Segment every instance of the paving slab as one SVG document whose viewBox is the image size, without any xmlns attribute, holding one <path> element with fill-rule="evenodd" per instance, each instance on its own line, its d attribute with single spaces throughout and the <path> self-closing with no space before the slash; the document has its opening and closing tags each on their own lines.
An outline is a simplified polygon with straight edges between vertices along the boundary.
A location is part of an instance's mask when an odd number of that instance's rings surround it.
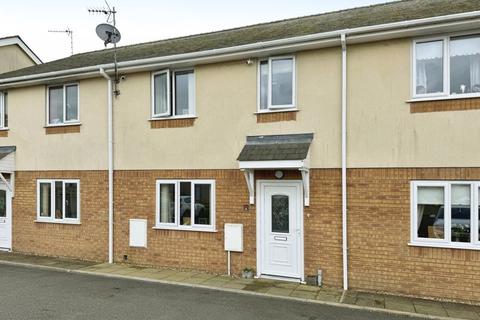
<svg viewBox="0 0 480 320">
<path fill-rule="evenodd" d="M 412 301 L 410 298 L 391 296 L 386 296 L 385 299 L 385 308 L 388 309 L 406 312 L 415 312 L 415 309 Z"/>
<path fill-rule="evenodd" d="M 225 285 L 227 283 L 233 281 L 233 279 L 231 278 L 227 278 L 220 276 L 216 276 L 216 277 L 209 279 L 202 283 L 202 285 L 217 287 L 221 287 Z"/>
<path fill-rule="evenodd" d="M 301 284 L 296 287 L 296 290 L 306 291 L 310 292 L 317 293 L 321 290 L 321 288 L 317 286 L 312 286 Z"/>
<path fill-rule="evenodd" d="M 455 303 L 448 303 L 444 302 L 442 304 L 448 315 L 448 316 L 456 318 L 466 319 L 473 320 L 480 320 L 480 315 L 477 311 L 475 307 L 475 306 L 468 305 Z"/>
<path fill-rule="evenodd" d="M 361 306 L 370 307 L 381 308 L 385 308 L 385 297 L 381 295 L 366 293 L 361 292 L 357 294 L 357 298 L 355 304 Z"/>
<path fill-rule="evenodd" d="M 317 295 L 317 293 L 315 292 L 299 290 L 295 290 L 289 295 L 292 297 L 315 300 Z"/>
<path fill-rule="evenodd" d="M 272 287 L 274 288 L 270 288 L 266 293 L 277 296 L 290 296 L 294 290 L 292 289 L 277 287 Z"/>
<path fill-rule="evenodd" d="M 341 294 L 338 294 L 329 292 L 319 291 L 315 299 L 320 301 L 335 302 L 339 303 L 341 296 Z"/>
<path fill-rule="evenodd" d="M 246 286 L 246 284 L 241 283 L 234 281 L 229 281 L 231 282 L 227 282 L 221 287 L 230 289 L 243 290 Z"/>
<path fill-rule="evenodd" d="M 290 289 L 294 290 L 295 289 L 300 285 L 299 283 L 285 282 L 278 281 L 274 283 L 274 287 L 281 288 Z"/>
<path fill-rule="evenodd" d="M 436 316 L 447 317 L 448 315 L 442 304 L 440 302 L 428 301 L 421 300 L 417 299 L 414 299 L 413 302 L 415 309 L 416 312 L 421 314 L 430 315 Z"/>
</svg>

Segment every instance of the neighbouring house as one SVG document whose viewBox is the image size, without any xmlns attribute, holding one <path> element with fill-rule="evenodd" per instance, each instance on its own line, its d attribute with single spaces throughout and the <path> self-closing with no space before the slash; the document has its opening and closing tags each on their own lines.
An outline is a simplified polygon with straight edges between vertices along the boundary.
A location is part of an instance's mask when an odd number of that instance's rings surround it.
<svg viewBox="0 0 480 320">
<path fill-rule="evenodd" d="M 38 57 L 26 44 L 21 38 L 20 36 L 10 36 L 8 37 L 0 37 L 0 73 L 10 72 L 15 70 L 41 64 L 42 62 Z"/>
<path fill-rule="evenodd" d="M 26 253 L 227 273 L 227 253 L 224 249 L 225 224 L 242 225 L 243 251 L 231 253 L 231 270 L 235 274 L 248 267 L 256 269 L 256 276 L 304 281 L 321 273 L 324 285 L 337 287 L 458 300 L 480 301 L 479 191 L 480 187 L 480 1 L 410 0 L 340 11 L 118 48 L 119 95 L 114 95 L 113 49 L 85 53 L 0 75 L 1 98 L 10 105 L 8 127 L 0 139 L 0 169 L 7 206 L 0 221 L 11 226 L 11 232 L 0 229 L 0 248 Z"/>
</svg>

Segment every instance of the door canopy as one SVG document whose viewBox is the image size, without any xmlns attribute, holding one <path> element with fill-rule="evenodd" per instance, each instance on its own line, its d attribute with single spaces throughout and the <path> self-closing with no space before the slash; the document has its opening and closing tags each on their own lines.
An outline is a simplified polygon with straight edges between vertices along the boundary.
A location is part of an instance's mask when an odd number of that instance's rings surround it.
<svg viewBox="0 0 480 320">
<path fill-rule="evenodd" d="M 239 168 L 244 172 L 249 192 L 249 200 L 250 204 L 254 204 L 254 192 L 255 194 L 254 173 L 254 169 L 270 169 L 275 170 L 282 169 L 299 170 L 301 173 L 304 192 L 304 205 L 309 207 L 309 151 L 311 143 L 313 139 L 313 133 L 305 134 L 272 135 L 264 136 L 248 136 L 246 143 L 237 159 L 239 164 Z"/>
</svg>

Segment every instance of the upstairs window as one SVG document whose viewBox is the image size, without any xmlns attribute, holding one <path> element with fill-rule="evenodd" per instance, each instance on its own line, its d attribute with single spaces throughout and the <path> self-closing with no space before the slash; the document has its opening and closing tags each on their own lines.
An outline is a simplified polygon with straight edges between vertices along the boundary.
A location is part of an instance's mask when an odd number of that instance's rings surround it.
<svg viewBox="0 0 480 320">
<path fill-rule="evenodd" d="M 267 60 L 260 60 L 258 74 L 258 105 L 259 112 L 266 112 L 274 110 L 288 109 L 295 107 L 295 57 L 274 57 Z"/>
<path fill-rule="evenodd" d="M 152 74 L 152 118 L 171 117 L 186 117 L 195 115 L 195 89 L 194 70 L 176 71 L 170 72 L 169 69 Z"/>
<path fill-rule="evenodd" d="M 67 223 L 78 223 L 80 219 L 80 195 L 79 180 L 37 180 L 37 221 L 42 222 Z"/>
<path fill-rule="evenodd" d="M 413 90 L 415 98 L 442 97 L 459 97 L 480 96 L 480 35 L 470 35 L 466 36 L 445 37 L 428 40 L 422 40 L 414 41 L 413 58 L 414 56 L 414 86 Z"/>
<path fill-rule="evenodd" d="M 7 92 L 0 92 L 0 129 L 7 129 L 8 127 L 8 96 Z"/>
<path fill-rule="evenodd" d="M 59 125 L 73 123 L 77 123 L 79 120 L 79 88 L 78 84 L 65 84 L 67 85 L 52 86 L 48 87 L 47 102 L 47 117 L 48 125 Z"/>
</svg>

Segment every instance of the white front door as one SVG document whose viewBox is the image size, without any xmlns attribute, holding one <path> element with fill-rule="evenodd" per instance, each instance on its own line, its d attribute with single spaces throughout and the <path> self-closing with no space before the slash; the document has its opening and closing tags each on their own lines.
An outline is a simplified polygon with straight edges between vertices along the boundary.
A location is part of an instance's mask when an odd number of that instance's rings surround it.
<svg viewBox="0 0 480 320">
<path fill-rule="evenodd" d="M 258 190 L 259 194 L 259 259 L 258 268 L 260 275 L 293 278 L 303 280 L 303 215 L 302 190 L 300 181 L 260 181 Z"/>
<path fill-rule="evenodd" d="M 11 193 L 4 184 L 0 184 L 0 250 L 4 249 L 10 250 L 12 246 L 11 242 L 12 234 L 12 222 L 11 199 Z"/>
</svg>

